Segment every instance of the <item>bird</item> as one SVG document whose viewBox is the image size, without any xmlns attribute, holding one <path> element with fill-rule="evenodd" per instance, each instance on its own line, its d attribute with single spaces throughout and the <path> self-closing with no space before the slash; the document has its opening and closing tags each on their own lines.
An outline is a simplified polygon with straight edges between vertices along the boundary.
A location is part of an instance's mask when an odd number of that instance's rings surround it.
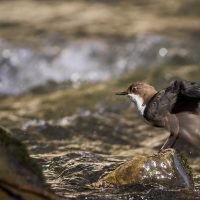
<svg viewBox="0 0 200 200">
<path fill-rule="evenodd" d="M 200 149 L 200 118 L 199 113 L 200 91 L 200 84 L 187 80 L 175 80 L 167 87 L 159 91 L 158 91 L 152 86 L 146 83 L 140 82 L 136 82 L 129 86 L 126 91 L 116 93 L 116 95 L 125 95 L 135 104 L 139 117 L 144 121 L 150 125 L 156 127 L 160 127 L 165 129 L 171 133 L 168 138 L 159 151 L 162 152 L 168 149 L 173 148 L 175 144 L 179 138 L 183 138 L 190 142 L 193 145 Z"/>
</svg>

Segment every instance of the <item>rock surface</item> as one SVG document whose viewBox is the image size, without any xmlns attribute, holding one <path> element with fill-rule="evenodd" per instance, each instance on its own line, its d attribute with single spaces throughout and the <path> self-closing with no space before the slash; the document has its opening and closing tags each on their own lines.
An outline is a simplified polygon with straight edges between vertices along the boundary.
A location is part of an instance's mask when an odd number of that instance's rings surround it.
<svg viewBox="0 0 200 200">
<path fill-rule="evenodd" d="M 125 163 L 121 165 L 116 169 L 101 179 L 97 182 L 90 185 L 96 187 L 118 187 L 128 185 L 138 184 L 142 184 L 161 185 L 167 188 L 193 188 L 194 186 L 193 178 L 190 166 L 180 153 L 175 150 L 171 149 L 162 153 L 156 154 L 149 156 L 141 156 L 137 157 L 132 160 Z"/>
<path fill-rule="evenodd" d="M 0 199 L 5 200 L 9 199 L 38 200 L 49 199 L 54 200 L 59 199 L 47 190 L 49 190 L 45 183 L 44 178 L 40 169 L 34 159 L 30 158 L 28 153 L 25 147 L 21 142 L 14 138 L 10 136 L 10 134 L 4 129 L 0 126 Z"/>
</svg>

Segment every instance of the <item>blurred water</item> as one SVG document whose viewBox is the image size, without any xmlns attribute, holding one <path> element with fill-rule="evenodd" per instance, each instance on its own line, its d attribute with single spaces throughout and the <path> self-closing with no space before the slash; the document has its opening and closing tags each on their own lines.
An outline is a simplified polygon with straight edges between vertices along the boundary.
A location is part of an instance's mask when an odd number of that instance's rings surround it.
<svg viewBox="0 0 200 200">
<path fill-rule="evenodd" d="M 98 180 L 102 176 L 114 169 L 122 163 L 139 155 L 148 155 L 158 151 L 169 134 L 159 129 L 154 129 L 144 124 L 136 117 L 135 113 L 124 100 L 118 102 L 116 98 L 109 97 L 109 101 L 101 101 L 100 96 L 104 97 L 104 92 L 96 94 L 93 89 L 94 100 L 90 95 L 77 96 L 67 90 L 56 93 L 32 96 L 1 98 L 1 125 L 9 128 L 14 135 L 26 144 L 32 157 L 36 158 L 42 169 L 47 181 L 56 193 L 67 199 L 184 199 L 199 199 L 200 193 L 199 187 L 200 183 L 199 172 L 199 153 L 190 153 L 191 146 L 181 144 L 186 156 L 190 161 L 195 171 L 195 190 L 170 190 L 166 188 L 150 186 L 134 185 L 128 188 L 122 189 L 115 188 L 103 189 L 88 188 L 86 185 Z M 38 50 L 22 47 L 13 47 L 4 41 L 0 40 L 0 95 L 15 95 L 27 92 L 31 89 L 42 85 L 47 86 L 49 81 L 53 81 L 58 84 L 64 81 L 72 82 L 72 86 L 77 87 L 84 81 L 91 82 L 114 79 L 124 72 L 140 67 L 144 68 L 157 66 L 172 65 L 187 65 L 200 63 L 200 58 L 198 54 L 200 47 L 199 43 L 188 43 L 154 35 L 140 37 L 127 41 L 89 40 L 72 41 L 61 44 L 52 44 L 45 45 Z M 149 74 L 144 71 L 144 79 Z"/>
<path fill-rule="evenodd" d="M 80 85 L 84 81 L 103 81 L 118 76 L 126 70 L 133 70 L 137 67 L 147 67 L 158 66 L 173 63 L 181 64 L 196 63 L 200 63 L 200 58 L 198 55 L 200 48 L 200 44 L 183 43 L 183 41 L 177 41 L 161 36 L 156 35 L 152 36 L 142 36 L 130 41 L 118 42 L 103 40 L 91 40 L 71 41 L 61 45 L 46 45 L 38 50 L 36 50 L 24 47 L 14 47 L 2 40 L 0 40 L 0 95 L 17 95 L 39 86 L 44 85 L 50 81 L 58 83 L 69 81 L 76 87 Z"/>
</svg>

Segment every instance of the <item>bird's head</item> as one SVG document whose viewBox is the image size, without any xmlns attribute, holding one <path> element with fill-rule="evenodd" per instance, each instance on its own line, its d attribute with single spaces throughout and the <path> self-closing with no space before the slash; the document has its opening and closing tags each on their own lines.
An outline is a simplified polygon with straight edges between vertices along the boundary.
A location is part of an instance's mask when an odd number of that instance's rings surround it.
<svg viewBox="0 0 200 200">
<path fill-rule="evenodd" d="M 140 105 L 145 105 L 145 107 L 150 100 L 157 92 L 154 87 L 146 83 L 140 82 L 136 82 L 129 86 L 127 90 L 123 92 L 119 92 L 115 94 L 118 95 L 124 95 L 130 98 L 130 100 L 134 102 L 136 105 L 137 107 L 140 103 Z"/>
</svg>

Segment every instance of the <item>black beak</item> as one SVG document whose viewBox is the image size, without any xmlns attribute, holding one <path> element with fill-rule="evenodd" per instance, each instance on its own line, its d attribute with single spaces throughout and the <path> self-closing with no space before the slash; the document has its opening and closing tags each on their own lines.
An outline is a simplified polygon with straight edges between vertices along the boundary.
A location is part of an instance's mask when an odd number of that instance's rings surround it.
<svg viewBox="0 0 200 200">
<path fill-rule="evenodd" d="M 125 91 L 124 92 L 120 92 L 114 94 L 116 95 L 127 95 L 129 93 Z"/>
</svg>

